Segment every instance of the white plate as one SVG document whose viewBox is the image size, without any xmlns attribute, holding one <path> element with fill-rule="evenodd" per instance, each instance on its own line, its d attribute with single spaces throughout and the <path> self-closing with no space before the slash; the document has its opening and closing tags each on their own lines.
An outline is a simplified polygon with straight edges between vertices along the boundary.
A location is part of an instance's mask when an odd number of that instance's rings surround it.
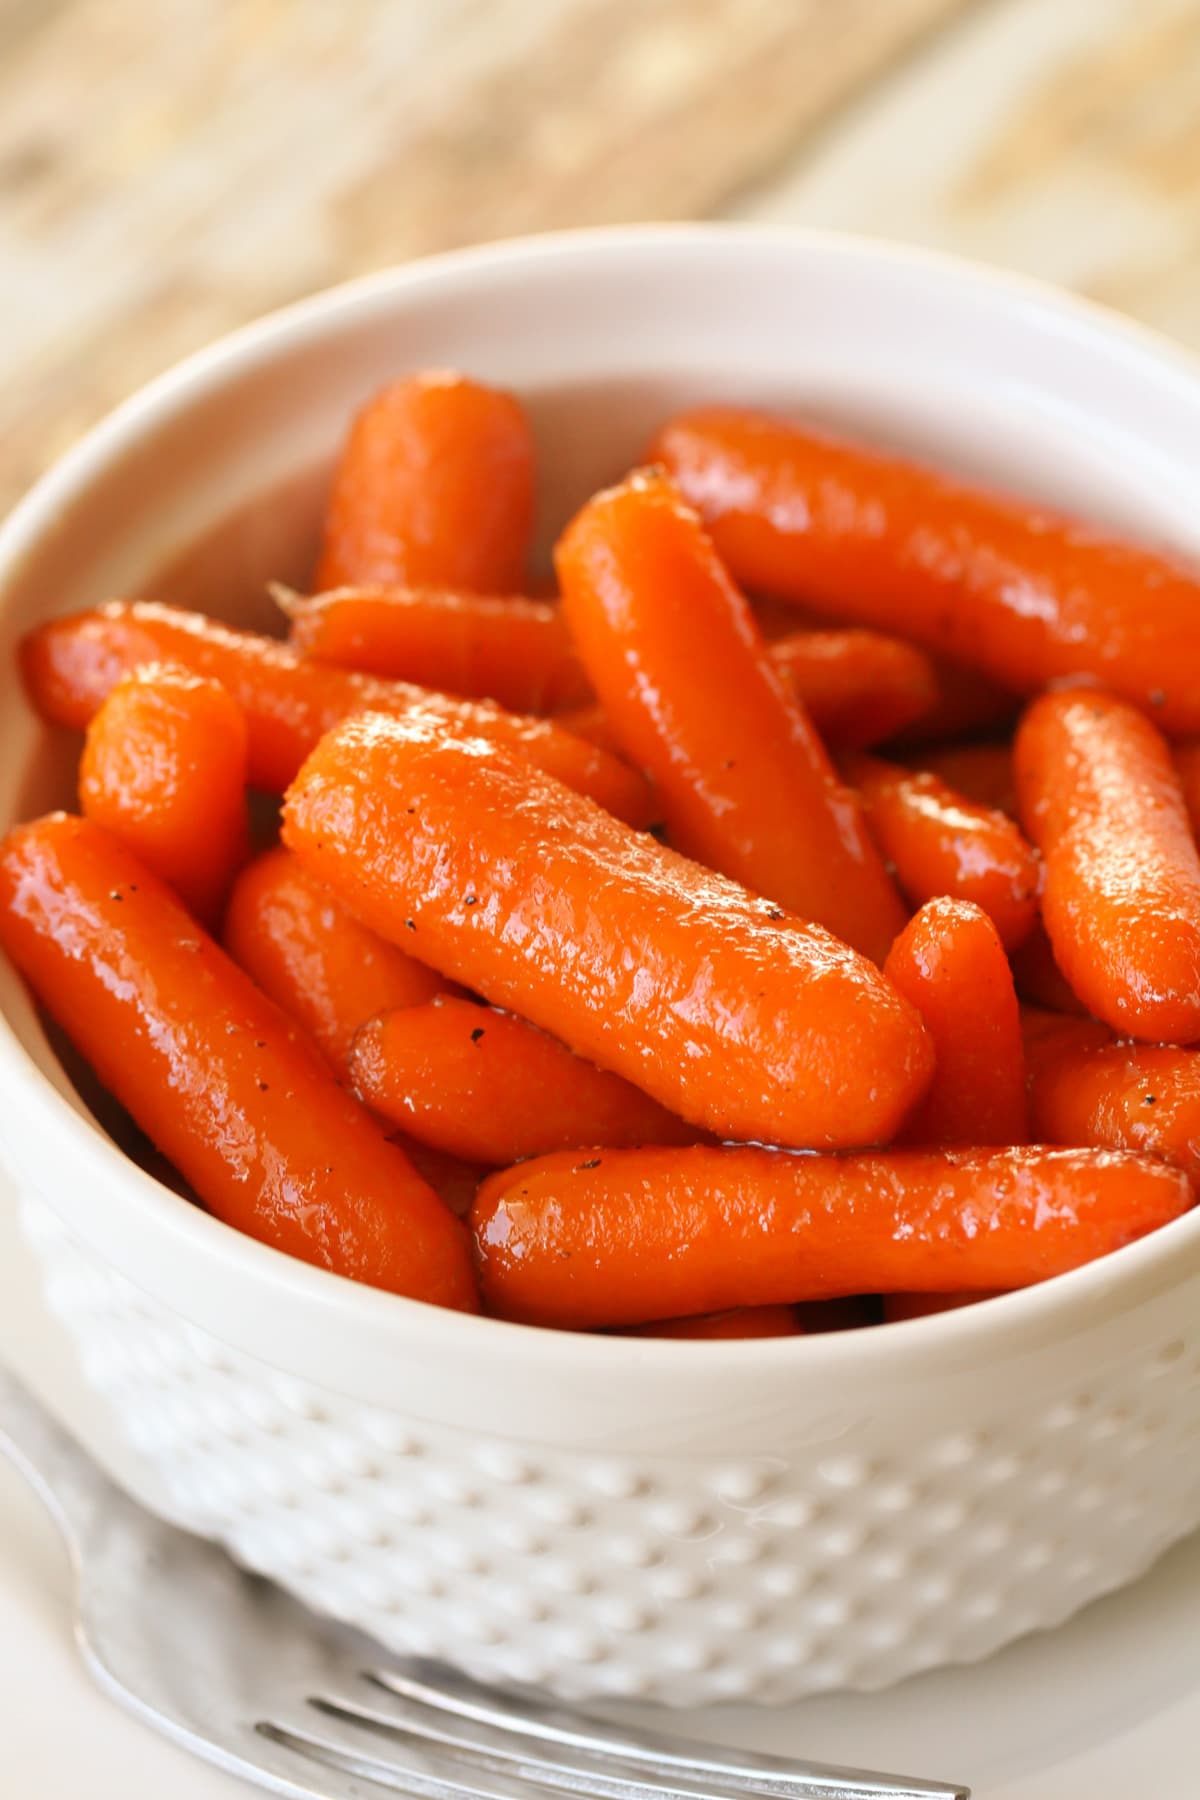
<svg viewBox="0 0 1200 1800">
<path fill-rule="evenodd" d="M 691 1720 L 695 1735 L 821 1758 L 969 1780 L 980 1800 L 1194 1800 L 1200 1789 L 1200 1535 L 1176 1549 L 1139 1585 L 1092 1607 L 1058 1632 L 1026 1640 L 980 1666 L 931 1674 L 879 1695 L 824 1698 L 782 1711 L 729 1709 Z M 15 1475 L 0 1464 L 0 1718 L 3 1722 L 1 1792 L 53 1800 L 138 1800 L 169 1793 L 173 1800 L 217 1800 L 249 1791 L 153 1736 L 93 1690 L 75 1652 L 69 1629 L 70 1578 L 51 1526 Z M 0 1358 L 25 1368 L 58 1350 L 62 1336 L 48 1334 L 27 1257 L 0 1192 Z M 684 1719 L 672 1717 L 672 1730 L 687 1729 Z"/>
</svg>

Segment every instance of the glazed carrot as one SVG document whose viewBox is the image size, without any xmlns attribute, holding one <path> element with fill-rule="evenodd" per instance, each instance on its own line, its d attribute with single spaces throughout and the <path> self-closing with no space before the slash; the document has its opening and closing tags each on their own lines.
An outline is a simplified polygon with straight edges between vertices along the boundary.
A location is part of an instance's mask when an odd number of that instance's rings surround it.
<svg viewBox="0 0 1200 1800">
<path fill-rule="evenodd" d="M 1087 1009 L 1072 990 L 1058 966 L 1044 927 L 1039 919 L 1023 943 L 1009 955 L 1016 991 L 1022 999 L 1055 1013 L 1087 1018 Z"/>
<path fill-rule="evenodd" d="M 469 1211 L 481 1182 L 489 1171 L 485 1166 L 474 1164 L 435 1149 L 399 1131 L 390 1131 L 387 1140 L 400 1148 L 420 1175 L 457 1217 L 464 1218 Z"/>
<path fill-rule="evenodd" d="M 500 593 L 521 589 L 533 520 L 534 454 L 531 430 L 520 403 L 510 394 L 484 386 L 453 372 L 434 371 L 416 375 L 383 389 L 357 414 L 333 478 L 315 584 L 323 590 L 352 584 L 427 585 Z"/>
<path fill-rule="evenodd" d="M 884 974 L 919 1011 L 936 1048 L 936 1070 L 930 1089 L 902 1128 L 901 1141 L 921 1146 L 1016 1145 L 1029 1141 L 1024 1060 L 1018 1004 L 1004 947 L 989 916 L 972 903 L 942 897 L 925 904 L 897 939 L 884 964 Z"/>
<path fill-rule="evenodd" d="M 883 1296 L 883 1322 L 895 1322 L 963 1308 L 989 1298 L 997 1297 L 1001 1289 L 990 1292 L 930 1294 L 899 1293 Z"/>
<path fill-rule="evenodd" d="M 827 930 L 878 961 L 904 921 L 901 903 L 866 830 L 857 801 L 841 787 L 810 720 L 773 668 L 745 597 L 732 585 L 696 517 L 659 475 L 641 472 L 586 504 L 555 549 L 563 611 L 598 696 L 632 762 L 652 776 L 672 845 Z"/>
<path fill-rule="evenodd" d="M 927 748 L 909 758 L 915 767 L 934 776 L 972 803 L 1004 814 L 1015 819 L 1017 807 L 1011 745 L 983 742 L 954 744 Z"/>
<path fill-rule="evenodd" d="M 1124 1148 L 1159 1156 L 1183 1169 L 1194 1179 L 1200 1176 L 1200 1051 L 1115 1042 L 1107 1028 L 1095 1022 L 1025 1015 L 1031 1121 L 1034 1129 L 1045 1142 Z"/>
<path fill-rule="evenodd" d="M 937 697 L 937 678 L 931 661 L 922 651 L 898 638 L 863 630 L 797 631 L 768 645 L 768 657 L 806 710 L 824 742 L 836 748 L 867 748 L 886 740 L 930 711 Z"/>
<path fill-rule="evenodd" d="M 85 815 L 117 836 L 169 885 L 204 924 L 215 926 L 233 875 L 249 854 L 246 726 L 239 708 L 218 682 L 170 664 L 151 664 L 119 680 L 89 725 L 80 767 L 79 798 Z"/>
<path fill-rule="evenodd" d="M 497 1167 L 531 1155 L 597 1144 L 617 1146 L 692 1143 L 698 1133 L 619 1076 L 602 1071 L 523 1018 L 445 995 L 423 1005 L 387 1012 L 365 1024 L 355 1039 L 350 1065 L 351 1085 L 366 1104 L 416 1138 L 466 1160 Z"/>
<path fill-rule="evenodd" d="M 913 462 L 752 411 L 711 407 L 680 416 L 662 430 L 649 455 L 670 472 L 687 500 L 700 510 L 735 581 L 815 605 L 848 622 L 899 632 L 928 648 L 961 659 L 1017 692 L 1030 694 L 1056 678 L 1089 674 L 1153 714 L 1166 730 L 1200 731 L 1200 574 L 1183 560 L 1134 544 L 1024 501 L 981 490 Z"/>
<path fill-rule="evenodd" d="M 654 811 L 644 778 L 605 752 L 576 739 L 549 722 L 509 713 L 487 702 L 456 700 L 426 689 L 307 662 L 288 646 L 257 634 L 233 630 L 205 616 L 152 603 L 114 601 L 92 611 L 52 621 L 30 633 L 19 646 L 23 675 L 34 706 L 52 723 L 83 729 L 121 676 L 144 662 L 171 660 L 222 683 L 246 717 L 251 785 L 281 793 L 321 736 L 341 720 L 365 709 L 405 715 L 415 712 L 436 716 L 451 729 L 505 743 L 634 823 L 649 823 Z"/>
<path fill-rule="evenodd" d="M 270 998 L 311 1035 L 338 1073 L 345 1070 L 355 1032 L 383 1008 L 414 1006 L 426 1002 L 446 986 L 442 977 L 368 929 L 286 849 L 277 846 L 262 853 L 242 871 L 231 892 L 222 937 L 227 952 Z"/>
<path fill-rule="evenodd" d="M 799 1308 L 785 1305 L 741 1308 L 678 1319 L 656 1321 L 626 1328 L 625 1335 L 686 1339 L 727 1340 L 805 1335 Z"/>
<path fill-rule="evenodd" d="M 1045 871 L 1042 916 L 1059 968 L 1089 1011 L 1116 1029 L 1142 1039 L 1185 1043 L 1200 1038 L 1200 863 L 1170 751 L 1155 727 L 1129 704 L 1103 692 L 1077 689 L 1044 694 L 1026 711 L 1015 742 L 1015 767 L 1021 819 L 1043 853 Z"/>
<path fill-rule="evenodd" d="M 756 1148 L 694 1147 L 548 1155 L 486 1179 L 470 1215 L 485 1304 L 490 1312 L 529 1323 L 585 1328 L 852 1293 L 979 1291 L 1030 1285 L 1108 1253 L 1176 1218 L 1192 1205 L 1192 1186 L 1183 1172 L 1155 1160 L 1112 1151 L 1031 1149 L 877 1152 L 842 1157 L 802 1156 Z"/>
<path fill-rule="evenodd" d="M 936 684 L 936 696 L 931 706 L 921 717 L 896 732 L 894 742 L 897 747 L 909 748 L 943 744 L 967 737 L 986 736 L 1011 726 L 1019 710 L 1020 700 L 1010 689 L 1002 687 L 979 670 L 927 651 Z"/>
<path fill-rule="evenodd" d="M 617 1072 L 690 1122 L 728 1136 L 830 1146 L 886 1140 L 924 1090 L 932 1071 L 932 1053 L 918 1017 L 868 962 L 827 934 L 622 825 L 597 806 L 493 745 L 456 739 L 433 725 L 367 714 L 326 735 L 288 794 L 283 837 L 371 926 L 496 1005 L 517 1011 L 599 1066 Z"/>
<path fill-rule="evenodd" d="M 1194 837 L 1200 837 L 1200 742 L 1175 745 L 1173 749 L 1173 759 L 1182 790 L 1185 806 Z"/>
<path fill-rule="evenodd" d="M 877 632 L 815 629 L 767 642 L 767 655 L 804 706 L 823 741 L 833 749 L 867 748 L 892 738 L 899 744 L 912 741 L 923 747 L 964 729 L 966 692 L 978 694 L 985 680 L 971 672 L 950 672 L 945 664 L 901 640 Z M 619 755 L 621 747 L 613 726 L 597 702 L 558 713 L 558 724 Z M 995 724 L 997 709 L 984 710 L 981 701 L 969 723 Z M 1011 696 L 1004 696 L 1003 718 L 1011 717 L 1015 707 Z M 938 750 L 922 751 L 921 763 L 928 762 Z M 956 685 L 952 699 L 944 698 L 950 680 Z M 921 693 L 925 695 L 920 715 L 913 714 Z"/>
<path fill-rule="evenodd" d="M 170 890 L 115 838 L 87 820 L 56 814 L 12 829 L 0 845 L 0 941 L 41 1002 L 108 1088 L 219 1220 L 301 1259 L 398 1293 L 472 1311 L 477 1303 L 465 1238 L 458 1224 L 362 1107 L 339 1087 L 313 1047 L 198 926 Z"/>
<path fill-rule="evenodd" d="M 842 761 L 843 772 L 861 793 L 872 835 L 895 870 L 899 885 L 914 906 L 942 894 L 976 903 L 990 916 L 1007 948 L 1015 947 L 1034 927 L 1040 871 L 1033 850 L 1013 821 L 994 809 L 978 806 L 930 773 L 919 773 L 869 756 L 852 754 Z"/>
<path fill-rule="evenodd" d="M 346 589 L 305 597 L 277 589 L 276 597 L 290 620 L 289 642 L 308 660 L 404 680 L 465 697 L 488 697 L 519 712 L 545 714 L 584 704 L 592 694 L 557 603 L 438 589 Z"/>
</svg>

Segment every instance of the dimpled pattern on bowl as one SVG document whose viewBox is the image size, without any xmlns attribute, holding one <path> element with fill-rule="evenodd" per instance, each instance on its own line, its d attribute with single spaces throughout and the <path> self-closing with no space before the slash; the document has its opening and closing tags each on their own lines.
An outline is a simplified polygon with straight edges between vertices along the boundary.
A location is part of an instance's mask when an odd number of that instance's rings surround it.
<svg viewBox="0 0 1200 1800">
<path fill-rule="evenodd" d="M 1200 1356 L 1175 1337 L 1082 1391 L 995 1392 L 994 1416 L 885 1450 L 876 1420 L 863 1442 L 784 1444 L 772 1459 L 584 1455 L 436 1427 L 398 1411 L 373 1409 L 276 1370 L 182 1320 L 78 1243 L 41 1199 L 25 1196 L 21 1221 L 42 1265 L 49 1303 L 74 1338 L 88 1382 L 120 1421 L 134 1453 L 125 1480 L 178 1522 L 222 1541 L 240 1562 L 395 1649 L 443 1656 L 483 1679 L 537 1684 L 568 1700 L 620 1695 L 688 1707 L 744 1699 L 781 1703 L 834 1687 L 873 1689 L 939 1663 L 977 1659 L 1029 1629 L 1057 1624 L 1095 1596 L 1135 1576 L 1200 1517 L 1195 1438 L 1200 1430 Z"/>
</svg>

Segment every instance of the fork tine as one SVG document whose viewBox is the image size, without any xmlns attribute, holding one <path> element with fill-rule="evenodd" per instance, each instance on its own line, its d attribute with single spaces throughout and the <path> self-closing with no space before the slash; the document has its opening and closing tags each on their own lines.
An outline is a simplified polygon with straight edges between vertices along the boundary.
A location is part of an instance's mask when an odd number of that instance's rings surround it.
<svg viewBox="0 0 1200 1800">
<path fill-rule="evenodd" d="M 573 1762 L 557 1764 L 566 1769 L 586 1757 L 589 1771 L 615 1763 L 630 1775 L 642 1770 L 673 1782 L 697 1782 L 709 1793 L 717 1783 L 727 1792 L 773 1797 L 777 1800 L 916 1800 L 970 1800 L 968 1786 L 886 1774 L 709 1745 L 703 1747 L 663 1734 L 612 1725 L 545 1705 L 524 1694 L 506 1694 L 501 1698 L 455 1671 L 415 1660 L 405 1667 L 365 1670 L 365 1679 L 385 1691 L 402 1710 L 392 1718 L 341 1700 L 337 1706 L 393 1729 L 479 1748 L 507 1758 L 539 1757 L 538 1745 L 569 1752 Z M 478 1728 L 473 1738 L 463 1734 L 463 1725 Z"/>
</svg>

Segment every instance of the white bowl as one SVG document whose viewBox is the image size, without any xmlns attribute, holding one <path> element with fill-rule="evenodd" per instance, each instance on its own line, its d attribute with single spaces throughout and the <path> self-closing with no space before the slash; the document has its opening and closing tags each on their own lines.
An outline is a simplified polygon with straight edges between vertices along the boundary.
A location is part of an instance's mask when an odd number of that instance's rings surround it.
<svg viewBox="0 0 1200 1800">
<path fill-rule="evenodd" d="M 179 1199 L 121 1156 L 77 1099 L 17 982 L 5 971 L 0 999 L 0 1131 L 51 1306 L 76 1349 L 95 1404 L 89 1432 L 128 1489 L 156 1510 L 225 1542 L 241 1561 L 396 1647 L 443 1655 L 483 1677 L 537 1683 L 568 1697 L 626 1695 L 692 1705 L 730 1699 L 787 1700 L 829 1687 L 877 1687 L 935 1663 L 976 1658 L 1133 1577 L 1200 1519 L 1200 1215 L 1046 1287 L 939 1318 L 821 1338 L 717 1343 L 559 1335 L 443 1312 L 349 1284 L 247 1240 Z M 680 402 L 729 396 L 827 415 L 1162 539 L 1200 550 L 1195 491 L 1200 372 L 1164 345 L 1093 308 L 1023 283 L 904 250 L 787 232 L 692 227 L 602 232 L 489 248 L 393 271 L 323 296 L 240 333 L 152 385 L 86 439 L 37 487 L 0 536 L 0 824 L 65 796 L 70 771 L 21 700 L 11 650 L 35 620 L 121 592 L 159 591 L 245 617 L 257 614 L 266 577 L 304 578 L 324 473 L 351 410 L 381 381 L 417 365 L 455 364 L 521 392 L 540 437 L 548 529 L 594 485 L 625 468 L 657 422 Z M 65 1404 L 60 1378 L 45 1375 L 48 1400 Z"/>
</svg>

